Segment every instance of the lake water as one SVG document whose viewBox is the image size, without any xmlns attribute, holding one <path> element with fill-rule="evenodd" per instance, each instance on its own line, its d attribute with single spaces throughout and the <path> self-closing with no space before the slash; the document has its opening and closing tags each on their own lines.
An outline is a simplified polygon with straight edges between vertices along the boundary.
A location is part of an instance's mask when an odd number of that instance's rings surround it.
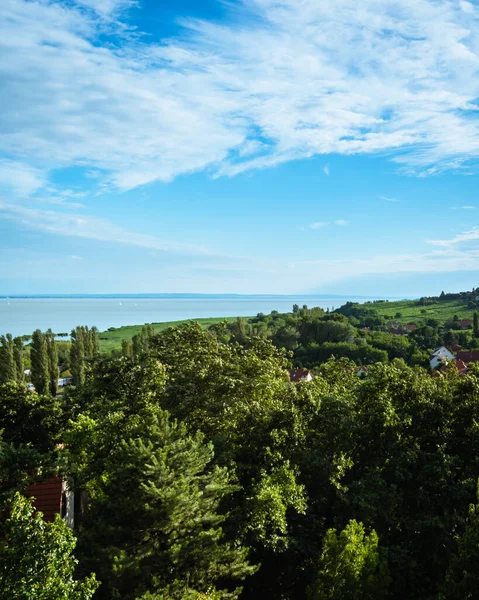
<svg viewBox="0 0 479 600">
<path fill-rule="evenodd" d="M 101 331 L 112 327 L 210 317 L 243 316 L 253 316 L 260 312 L 267 314 L 274 310 L 281 312 L 291 312 L 293 304 L 337 308 L 349 300 L 361 302 L 374 298 L 358 298 L 343 296 L 274 296 L 260 295 L 238 296 L 210 295 L 206 296 L 182 295 L 150 295 L 146 296 L 46 297 L 20 297 L 0 298 L 0 335 L 8 332 L 15 336 L 30 334 L 36 329 L 46 330 L 50 328 L 56 333 L 69 332 L 77 325 L 96 326 Z"/>
</svg>

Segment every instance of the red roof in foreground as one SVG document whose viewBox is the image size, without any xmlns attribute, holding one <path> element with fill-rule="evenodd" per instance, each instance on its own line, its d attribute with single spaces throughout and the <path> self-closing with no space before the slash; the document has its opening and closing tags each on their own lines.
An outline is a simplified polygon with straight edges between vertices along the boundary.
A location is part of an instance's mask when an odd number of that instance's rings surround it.
<svg viewBox="0 0 479 600">
<path fill-rule="evenodd" d="M 54 519 L 56 514 L 59 514 L 61 510 L 62 492 L 62 480 L 55 476 L 50 476 L 41 482 L 30 485 L 26 491 L 26 495 L 35 499 L 33 503 L 36 510 L 42 512 L 44 520 L 51 523 Z"/>
<path fill-rule="evenodd" d="M 410 331 L 413 331 L 417 329 L 417 325 L 415 324 L 407 324 L 403 327 L 406 327 L 404 328 Z"/>
<path fill-rule="evenodd" d="M 311 373 L 308 369 L 298 368 L 296 369 L 289 370 L 290 381 L 293 382 L 297 382 L 303 379 L 306 379 Z"/>
<path fill-rule="evenodd" d="M 479 350 L 472 351 L 468 351 L 460 350 L 462 351 L 458 351 L 456 357 L 458 361 L 460 360 L 467 364 L 470 362 L 479 362 Z"/>
<path fill-rule="evenodd" d="M 461 360 L 457 360 L 454 362 L 450 362 L 452 363 L 442 365 L 441 367 L 441 371 L 446 372 L 447 372 L 452 368 L 458 369 L 457 370 L 460 376 L 461 374 L 466 373 L 468 369 L 466 364 Z"/>
</svg>

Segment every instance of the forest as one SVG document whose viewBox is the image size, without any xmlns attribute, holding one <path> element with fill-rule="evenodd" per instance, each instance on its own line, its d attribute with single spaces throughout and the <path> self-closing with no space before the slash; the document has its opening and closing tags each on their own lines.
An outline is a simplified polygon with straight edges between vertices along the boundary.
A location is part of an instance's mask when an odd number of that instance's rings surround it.
<svg viewBox="0 0 479 600">
<path fill-rule="evenodd" d="M 341 600 L 378 599 L 459 600 L 479 597 L 479 364 L 471 364 L 463 377 L 453 370 L 434 378 L 423 365 L 428 351 L 449 335 L 475 348 L 476 331 L 455 329 L 456 322 L 420 325 L 406 337 L 382 331 L 387 321 L 371 305 L 346 305 L 334 312 L 295 306 L 292 312 L 214 324 L 207 329 L 191 322 L 155 334 L 149 326 L 113 353 L 101 354 L 96 328 L 77 327 L 70 342 L 56 342 L 52 333 L 35 332 L 28 347 L 7 336 L 0 341 L 0 505 L 0 598 L 165 600 L 274 599 Z M 34 509 L 26 488 L 55 473 L 75 492 L 75 525 L 72 531 L 60 516 L 48 523 Z M 303 365 L 313 369 L 313 380 L 291 383 L 287 369 Z M 68 367 L 74 383 L 60 393 L 52 387 L 63 367 Z M 29 364 L 36 391 L 27 390 L 22 365 Z M 371 364 L 366 378 L 358 377 L 356 364 Z"/>
</svg>

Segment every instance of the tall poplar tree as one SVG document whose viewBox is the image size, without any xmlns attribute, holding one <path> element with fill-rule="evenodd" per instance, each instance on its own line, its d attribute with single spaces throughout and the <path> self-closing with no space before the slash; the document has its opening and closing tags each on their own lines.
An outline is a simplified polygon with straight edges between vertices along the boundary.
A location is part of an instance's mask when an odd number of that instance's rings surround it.
<svg viewBox="0 0 479 600">
<path fill-rule="evenodd" d="M 16 368 L 16 378 L 17 382 L 21 384 L 24 383 L 25 378 L 24 375 L 24 345 L 23 341 L 21 337 L 17 337 L 13 339 L 14 345 L 13 351 Z"/>
<path fill-rule="evenodd" d="M 45 394 L 49 388 L 49 382 L 50 378 L 49 367 L 48 353 L 46 337 L 38 328 L 32 335 L 31 350 L 31 363 L 32 381 L 38 394 Z"/>
<path fill-rule="evenodd" d="M 52 396 L 56 396 L 59 373 L 58 362 L 58 356 L 57 349 L 55 341 L 55 335 L 50 328 L 46 333 L 46 339 L 48 359 L 49 383 L 49 389 Z"/>
<path fill-rule="evenodd" d="M 92 358 L 99 355 L 100 353 L 100 349 L 98 331 L 97 327 L 93 326 L 90 330 L 89 332 L 90 340 L 91 356 Z"/>
<path fill-rule="evenodd" d="M 84 331 L 82 327 L 76 327 L 71 333 L 72 343 L 71 341 L 70 358 L 70 367 L 72 375 L 72 381 L 74 386 L 83 385 L 85 378 L 85 368 L 84 361 L 85 357 L 84 336 Z"/>
<path fill-rule="evenodd" d="M 475 338 L 478 338 L 479 336 L 479 319 L 478 312 L 474 312 L 473 319 L 473 334 Z"/>
<path fill-rule="evenodd" d="M 3 383 L 16 380 L 16 365 L 14 353 L 14 342 L 11 334 L 7 334 L 6 336 L 2 335 L 0 338 L 0 382 Z"/>
</svg>

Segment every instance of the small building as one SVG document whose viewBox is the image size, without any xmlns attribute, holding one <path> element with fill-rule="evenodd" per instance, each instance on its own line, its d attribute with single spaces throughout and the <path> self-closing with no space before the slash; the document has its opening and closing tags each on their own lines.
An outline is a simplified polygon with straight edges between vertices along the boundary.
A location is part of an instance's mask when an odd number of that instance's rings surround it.
<svg viewBox="0 0 479 600">
<path fill-rule="evenodd" d="M 470 320 L 459 320 L 457 323 L 458 327 L 463 330 L 464 330 L 468 329 L 472 327 L 472 321 Z"/>
<path fill-rule="evenodd" d="M 468 369 L 466 364 L 461 360 L 457 360 L 451 363 L 442 365 L 441 370 L 441 371 L 446 373 L 447 372 L 452 368 L 453 368 L 457 369 L 458 375 L 462 375 L 466 373 Z"/>
<path fill-rule="evenodd" d="M 467 366 L 470 362 L 479 362 L 479 350 L 474 350 L 470 351 L 460 350 L 462 351 L 458 351 L 456 357 L 458 361 L 460 360 L 464 362 Z"/>
<path fill-rule="evenodd" d="M 311 371 L 307 369 L 301 368 L 296 369 L 288 370 L 290 379 L 291 382 L 307 381 L 311 381 L 313 377 Z"/>
<path fill-rule="evenodd" d="M 414 331 L 417 329 L 417 325 L 412 323 L 411 324 L 407 324 L 403 327 L 409 332 Z"/>
<path fill-rule="evenodd" d="M 66 523 L 70 528 L 74 528 L 74 496 L 73 491 L 69 490 L 65 481 L 55 475 L 52 475 L 39 482 L 29 485 L 24 495 L 33 498 L 33 504 L 36 510 L 42 512 L 44 520 L 48 522 L 53 522 L 56 514 L 60 514 L 64 518 Z"/>
<path fill-rule="evenodd" d="M 448 349 L 444 346 L 441 346 L 434 351 L 430 359 L 430 365 L 431 369 L 435 369 L 441 364 L 447 364 L 455 358 L 453 353 Z"/>
<path fill-rule="evenodd" d="M 449 357 L 444 354 L 440 353 L 437 354 L 432 356 L 430 360 L 430 365 L 431 369 L 436 369 L 438 366 L 443 365 L 448 365 L 451 360 Z"/>
</svg>

